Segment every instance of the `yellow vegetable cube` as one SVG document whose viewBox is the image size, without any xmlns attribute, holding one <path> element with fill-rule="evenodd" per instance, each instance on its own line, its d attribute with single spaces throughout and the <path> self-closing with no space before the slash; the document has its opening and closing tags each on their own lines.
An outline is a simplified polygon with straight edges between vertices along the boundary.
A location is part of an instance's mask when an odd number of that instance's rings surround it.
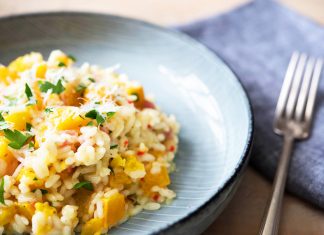
<svg viewBox="0 0 324 235">
<path fill-rule="evenodd" d="M 11 175 L 15 170 L 18 165 L 19 162 L 17 160 L 10 151 L 8 147 L 8 145 L 9 141 L 3 136 L 0 136 L 0 177 L 4 176 L 5 175 Z"/>
<path fill-rule="evenodd" d="M 9 223 L 13 220 L 14 216 L 16 213 L 16 208 L 13 206 L 10 206 L 6 207 L 0 208 L 0 226 L 3 226 Z"/>
<path fill-rule="evenodd" d="M 104 198 L 102 199 L 104 207 L 104 211 L 103 224 L 104 228 L 108 228 L 113 226 L 117 224 L 124 217 L 125 213 L 125 199 L 124 195 L 117 192 L 107 197 L 109 198 Z"/>
<path fill-rule="evenodd" d="M 18 203 L 16 207 L 17 209 L 17 213 L 25 217 L 29 220 L 31 220 L 33 215 L 34 215 L 35 211 L 35 206 L 34 208 L 33 204 L 29 203 Z"/>
<path fill-rule="evenodd" d="M 26 129 L 26 123 L 28 123 L 30 122 L 32 118 L 31 111 L 32 110 L 31 106 L 29 106 L 25 108 L 26 109 L 11 112 L 7 114 L 3 115 L 6 122 L 13 124 L 13 128 L 17 130 L 22 130 L 22 131 Z"/>
<path fill-rule="evenodd" d="M 36 78 L 40 78 L 44 79 L 46 74 L 47 68 L 47 66 L 45 62 L 43 62 L 41 63 L 36 66 L 35 73 Z"/>
<path fill-rule="evenodd" d="M 9 85 L 8 76 L 9 78 L 9 71 L 5 66 L 1 65 L 0 66 L 0 82 L 4 83 L 5 85 Z"/>
<path fill-rule="evenodd" d="M 113 158 L 113 159 L 110 164 L 111 166 L 115 168 L 116 167 L 124 167 L 126 162 L 126 159 L 123 159 L 119 154 L 117 157 Z"/>
<path fill-rule="evenodd" d="M 83 126 L 87 125 L 89 122 L 91 120 L 80 115 L 79 114 L 79 109 L 76 107 L 69 107 L 67 106 L 63 107 L 63 106 L 53 110 L 53 113 L 51 113 L 49 118 L 56 128 L 58 130 L 67 130 L 78 129 Z"/>
<path fill-rule="evenodd" d="M 36 63 L 42 62 L 43 61 L 42 54 L 33 52 L 20 57 L 19 57 L 10 63 L 8 67 L 10 74 L 13 79 L 17 78 L 19 73 L 31 68 Z"/>
<path fill-rule="evenodd" d="M 81 235 L 100 235 L 102 229 L 103 223 L 102 219 L 98 218 L 95 218 L 91 219 L 83 225 L 81 233 Z"/>
<path fill-rule="evenodd" d="M 113 188 L 118 188 L 124 185 L 126 185 L 132 183 L 130 177 L 123 172 L 118 172 L 111 174 L 109 177 L 109 186 Z"/>
<path fill-rule="evenodd" d="M 51 216 L 55 214 L 56 213 L 56 209 L 48 204 L 48 202 L 40 203 L 42 202 L 37 202 L 35 205 L 36 211 L 38 211 L 42 212 L 47 216 Z"/>
<path fill-rule="evenodd" d="M 144 179 L 141 184 L 143 189 L 146 194 L 151 194 L 151 188 L 154 186 L 165 187 L 169 185 L 170 183 L 170 179 L 169 174 L 166 168 L 167 167 L 161 167 L 161 168 L 160 172 L 156 174 L 152 174 L 150 170 L 152 166 L 150 163 L 147 167 L 146 172 Z"/>
<path fill-rule="evenodd" d="M 129 156 L 126 161 L 125 168 L 125 173 L 130 176 L 130 177 L 134 179 L 141 178 L 145 176 L 145 168 L 143 163 L 137 160 L 136 156 Z"/>
</svg>

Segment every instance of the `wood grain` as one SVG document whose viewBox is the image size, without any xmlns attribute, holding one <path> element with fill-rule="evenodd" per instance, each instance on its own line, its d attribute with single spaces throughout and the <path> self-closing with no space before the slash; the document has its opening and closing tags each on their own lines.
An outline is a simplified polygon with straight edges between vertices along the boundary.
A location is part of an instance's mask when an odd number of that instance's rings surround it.
<svg viewBox="0 0 324 235">
<path fill-rule="evenodd" d="M 208 16 L 213 14 L 226 12 L 236 7 L 249 1 L 250 0 L 149 0 L 67 0 L 46 1 L 32 0 L 24 1 L 22 0 L 0 0 L 0 16 L 30 12 L 68 10 L 99 12 L 104 12 L 133 17 L 146 20 L 163 25 L 173 24 L 177 24 Z M 224 235 L 248 235 L 257 234 L 265 206 L 271 190 L 271 184 L 262 177 L 252 168 L 248 168 L 237 193 L 229 205 L 221 215 L 210 227 L 203 235 L 219 234 Z M 280 235 L 319 235 L 324 234 L 324 212 L 290 195 L 285 195 L 282 220 L 280 226 Z M 311 18 L 320 23 L 324 24 L 324 0 L 280 0 L 283 4 Z"/>
</svg>

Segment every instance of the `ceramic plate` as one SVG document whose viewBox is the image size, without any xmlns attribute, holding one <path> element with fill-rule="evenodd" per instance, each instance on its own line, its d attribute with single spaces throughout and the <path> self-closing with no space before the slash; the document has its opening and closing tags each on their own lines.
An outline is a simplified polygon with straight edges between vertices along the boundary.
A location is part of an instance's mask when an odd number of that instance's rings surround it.
<svg viewBox="0 0 324 235">
<path fill-rule="evenodd" d="M 5 64 L 19 55 L 32 51 L 38 51 L 47 56 L 53 49 L 60 49 L 75 56 L 79 62 L 88 62 L 104 66 L 121 65 L 120 71 L 127 73 L 131 79 L 141 81 L 148 93 L 153 94 L 158 104 L 164 112 L 175 115 L 181 126 L 179 151 L 176 157 L 177 170 L 172 175 L 171 187 L 178 195 L 171 205 L 163 205 L 159 211 L 144 211 L 110 231 L 110 235 L 133 234 L 152 234 L 156 233 L 173 234 L 197 234 L 203 231 L 220 212 L 234 191 L 248 157 L 252 139 L 252 115 L 248 99 L 238 80 L 231 70 L 216 56 L 203 46 L 185 35 L 140 21 L 114 16 L 83 13 L 66 13 L 54 13 L 23 15 L 0 19 L 0 62 Z"/>
</svg>

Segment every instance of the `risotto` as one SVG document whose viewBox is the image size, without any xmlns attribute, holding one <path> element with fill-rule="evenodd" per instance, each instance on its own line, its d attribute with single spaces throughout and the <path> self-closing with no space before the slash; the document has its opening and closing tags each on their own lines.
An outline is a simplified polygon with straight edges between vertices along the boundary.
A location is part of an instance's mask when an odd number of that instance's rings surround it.
<svg viewBox="0 0 324 235">
<path fill-rule="evenodd" d="M 73 66 L 75 58 L 57 50 L 51 53 L 47 61 L 43 60 L 42 55 L 34 52 L 17 58 L 7 66 L 0 65 L 0 233 L 63 234 L 73 234 L 78 231 L 83 235 L 102 234 L 144 209 L 149 210 L 159 209 L 162 203 L 169 203 L 177 195 L 168 188 L 170 181 L 169 173 L 174 169 L 173 160 L 177 149 L 179 126 L 173 115 L 169 116 L 161 112 L 151 99 L 144 95 L 143 87 L 136 82 L 129 80 L 126 75 L 117 73 L 115 68 L 103 68 L 85 63 L 80 67 Z"/>
</svg>

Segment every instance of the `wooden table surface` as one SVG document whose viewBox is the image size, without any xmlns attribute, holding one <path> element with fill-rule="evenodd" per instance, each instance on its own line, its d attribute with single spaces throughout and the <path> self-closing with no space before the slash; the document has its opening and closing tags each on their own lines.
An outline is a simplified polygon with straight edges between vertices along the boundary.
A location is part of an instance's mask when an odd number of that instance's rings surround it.
<svg viewBox="0 0 324 235">
<path fill-rule="evenodd" d="M 9 15 L 17 13 L 21 13 L 43 11 L 68 10 L 103 12 L 111 13 L 133 17 L 164 25 L 181 23 L 218 13 L 226 12 L 249 1 L 246 0 L 125 0 L 57 0 L 50 1 L 30 0 L 26 1 L 20 0 L 0 0 L 0 16 Z M 251 235 L 258 234 L 258 230 L 267 199 L 271 190 L 271 184 L 262 177 L 253 169 L 249 167 L 236 194 L 228 206 L 215 222 L 208 229 L 203 235 L 221 234 L 219 235 Z M 280 227 L 280 235 L 319 235 L 324 234 L 324 212 L 290 195 L 285 195 L 282 217 Z M 324 24 L 324 0 L 281 0 L 282 3 L 313 19 L 318 22 Z"/>
</svg>

